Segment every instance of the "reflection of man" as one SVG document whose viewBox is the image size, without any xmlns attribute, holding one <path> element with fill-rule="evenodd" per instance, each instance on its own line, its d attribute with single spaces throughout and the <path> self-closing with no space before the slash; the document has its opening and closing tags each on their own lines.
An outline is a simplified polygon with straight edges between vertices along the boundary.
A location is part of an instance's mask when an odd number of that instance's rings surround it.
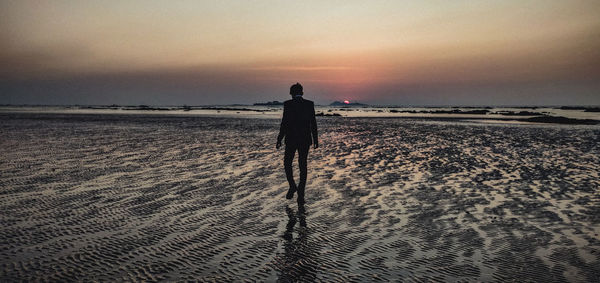
<svg viewBox="0 0 600 283">
<path fill-rule="evenodd" d="M 284 165 L 287 179 L 289 183 L 289 189 L 286 198 L 291 200 L 295 192 L 298 192 L 297 202 L 304 205 L 304 196 L 307 174 L 307 158 L 310 145 L 314 143 L 314 149 L 318 148 L 318 140 L 314 106 L 313 102 L 302 98 L 303 92 L 303 87 L 298 83 L 291 86 L 290 90 L 291 100 L 284 101 L 284 111 L 276 146 L 278 149 L 281 145 L 282 140 L 285 136 L 285 146 Z M 292 163 L 296 151 L 298 151 L 298 158 L 300 173 L 300 181 L 297 187 L 293 178 Z"/>
<path fill-rule="evenodd" d="M 318 269 L 318 259 L 314 257 L 316 255 L 314 243 L 308 244 L 308 231 L 306 220 L 306 216 L 303 207 L 299 208 L 298 214 L 288 207 L 285 208 L 288 216 L 288 222 L 286 226 L 286 230 L 283 236 L 285 241 L 283 244 L 285 254 L 284 255 L 283 265 L 280 266 L 280 273 L 278 281 L 285 282 L 315 282 Z M 297 230 L 297 236 L 294 240 L 293 231 Z M 296 223 L 299 219 L 299 227 L 294 228 Z"/>
</svg>

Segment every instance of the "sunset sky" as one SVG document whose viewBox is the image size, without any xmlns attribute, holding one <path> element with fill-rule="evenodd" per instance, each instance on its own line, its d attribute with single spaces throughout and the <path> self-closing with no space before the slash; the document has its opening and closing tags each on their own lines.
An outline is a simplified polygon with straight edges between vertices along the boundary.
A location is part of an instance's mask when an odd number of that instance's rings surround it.
<svg viewBox="0 0 600 283">
<path fill-rule="evenodd" d="M 288 99 L 289 85 L 298 82 L 304 85 L 305 97 L 323 105 L 335 100 L 347 100 L 375 104 L 412 105 L 600 105 L 600 1 L 446 1 L 123 1 L 0 1 L 0 104 L 109 104 L 194 105 L 248 103 Z"/>
</svg>

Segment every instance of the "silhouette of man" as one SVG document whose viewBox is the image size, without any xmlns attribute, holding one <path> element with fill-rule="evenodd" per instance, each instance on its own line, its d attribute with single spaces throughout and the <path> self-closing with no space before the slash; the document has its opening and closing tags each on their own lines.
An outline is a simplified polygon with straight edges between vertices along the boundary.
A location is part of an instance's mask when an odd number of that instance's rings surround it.
<svg viewBox="0 0 600 283">
<path fill-rule="evenodd" d="M 318 148 L 318 143 L 317 128 L 313 101 L 303 99 L 303 87 L 298 82 L 290 87 L 290 94 L 293 98 L 284 102 L 284 111 L 276 146 L 278 150 L 285 136 L 285 143 L 284 166 L 287 179 L 289 183 L 289 189 L 286 195 L 286 199 L 292 199 L 295 192 L 298 192 L 297 203 L 302 206 L 305 202 L 304 197 L 307 175 L 307 159 L 310 145 L 313 144 L 315 149 Z M 298 159 L 300 174 L 300 181 L 297 186 L 294 180 L 292 169 L 292 163 L 296 151 L 298 151 Z"/>
</svg>

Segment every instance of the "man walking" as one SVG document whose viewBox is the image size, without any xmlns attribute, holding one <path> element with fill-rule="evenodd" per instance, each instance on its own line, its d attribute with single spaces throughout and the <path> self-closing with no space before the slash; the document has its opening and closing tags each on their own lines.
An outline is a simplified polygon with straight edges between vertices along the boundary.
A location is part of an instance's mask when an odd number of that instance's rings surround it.
<svg viewBox="0 0 600 283">
<path fill-rule="evenodd" d="M 287 179 L 289 183 L 289 189 L 286 198 L 291 200 L 295 192 L 298 192 L 297 201 L 299 205 L 304 205 L 304 197 L 307 175 L 307 159 L 310 145 L 313 144 L 315 149 L 318 148 L 318 143 L 317 128 L 313 101 L 303 99 L 303 87 L 298 82 L 290 87 L 290 94 L 293 98 L 284 102 L 284 111 L 276 146 L 278 150 L 281 146 L 282 141 L 285 136 L 285 145 L 284 166 Z M 294 180 L 292 169 L 292 163 L 296 151 L 298 151 L 298 159 L 300 174 L 300 181 L 297 186 Z"/>
</svg>

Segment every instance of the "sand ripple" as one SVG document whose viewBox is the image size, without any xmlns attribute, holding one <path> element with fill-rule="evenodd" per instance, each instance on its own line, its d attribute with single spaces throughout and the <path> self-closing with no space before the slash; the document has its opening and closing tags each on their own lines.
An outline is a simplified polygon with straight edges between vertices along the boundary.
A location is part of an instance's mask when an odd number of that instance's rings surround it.
<svg viewBox="0 0 600 283">
<path fill-rule="evenodd" d="M 598 282 L 600 278 L 600 177 L 600 128 L 593 126 L 581 126 L 480 124 L 452 121 L 361 118 L 319 118 L 322 148 L 310 153 L 306 211 L 299 210 L 294 202 L 285 200 L 286 184 L 282 167 L 282 152 L 274 149 L 278 119 L 257 119 L 131 115 L 77 115 L 16 113 L 1 114 L 0 125 L 0 281 L 142 281 L 199 279 L 203 281 L 389 281 L 479 281 Z"/>
</svg>

